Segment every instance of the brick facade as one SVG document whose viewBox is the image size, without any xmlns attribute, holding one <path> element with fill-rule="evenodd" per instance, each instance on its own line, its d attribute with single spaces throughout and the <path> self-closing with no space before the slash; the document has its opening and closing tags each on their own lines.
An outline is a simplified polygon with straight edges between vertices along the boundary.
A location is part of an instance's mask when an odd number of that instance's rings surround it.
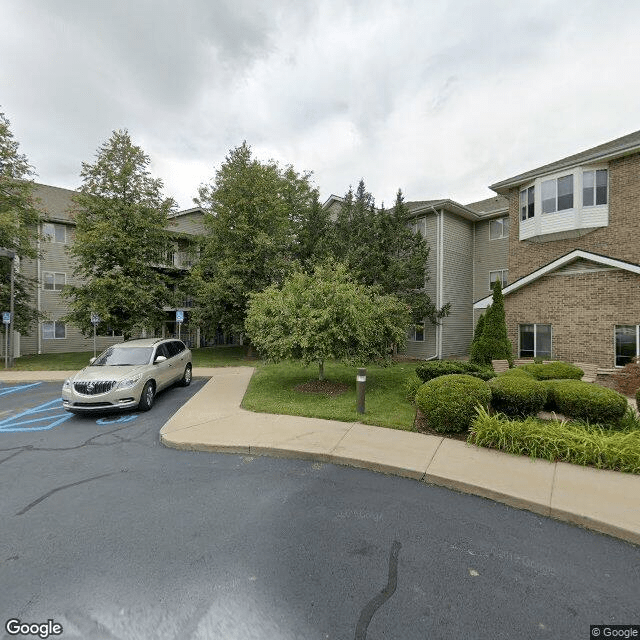
<svg viewBox="0 0 640 640">
<path fill-rule="evenodd" d="M 640 152 L 632 155 L 618 159 L 609 162 L 609 225 L 592 231 L 579 238 L 539 243 L 519 240 L 519 188 L 511 189 L 509 193 L 509 211 L 511 232 L 509 242 L 509 281 L 513 282 L 575 249 L 581 249 L 636 264 L 640 263 L 640 241 L 636 230 L 640 221 Z"/>
<path fill-rule="evenodd" d="M 620 270 L 612 270 L 573 275 L 547 275 L 505 297 L 505 309 L 508 333 L 514 349 L 514 355 L 518 356 L 518 324 L 552 324 L 552 357 L 559 360 L 594 363 L 603 368 L 613 368 L 615 363 L 614 330 L 615 325 L 640 325 L 640 276 Z"/>
</svg>

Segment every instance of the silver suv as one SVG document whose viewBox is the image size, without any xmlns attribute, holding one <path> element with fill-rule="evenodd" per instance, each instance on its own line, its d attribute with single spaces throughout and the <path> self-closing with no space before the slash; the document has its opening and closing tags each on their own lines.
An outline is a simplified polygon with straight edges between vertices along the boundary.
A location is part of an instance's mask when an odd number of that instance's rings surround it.
<svg viewBox="0 0 640 640">
<path fill-rule="evenodd" d="M 181 340 L 153 338 L 128 341 L 108 347 L 99 357 L 91 360 L 89 365 L 64 382 L 62 389 L 62 398 L 64 409 L 73 413 L 77 413 L 136 408 L 145 411 L 150 409 L 158 392 L 176 382 L 188 387 L 192 377 L 192 353 Z"/>
</svg>

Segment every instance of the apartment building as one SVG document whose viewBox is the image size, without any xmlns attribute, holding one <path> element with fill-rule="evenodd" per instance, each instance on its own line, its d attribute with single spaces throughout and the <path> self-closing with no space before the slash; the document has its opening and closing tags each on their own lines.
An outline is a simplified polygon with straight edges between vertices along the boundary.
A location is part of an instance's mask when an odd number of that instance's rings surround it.
<svg viewBox="0 0 640 640">
<path fill-rule="evenodd" d="M 640 355 L 640 240 L 636 231 L 640 218 L 640 131 L 493 184 L 494 197 L 464 205 L 447 198 L 407 202 L 410 226 L 425 237 L 430 247 L 426 288 L 438 308 L 450 303 L 452 312 L 437 325 L 427 322 L 410 327 L 405 354 L 418 358 L 435 359 L 467 356 L 476 321 L 491 302 L 491 285 L 499 278 L 503 287 L 507 325 L 515 357 L 541 357 L 593 363 L 605 370 L 621 366 Z M 92 349 L 92 338 L 83 337 L 77 329 L 60 321 L 68 309 L 59 294 L 64 283 L 74 283 L 73 268 L 65 249 L 74 241 L 75 228 L 71 212 L 73 191 L 36 184 L 44 217 L 42 233 L 50 239 L 42 246 L 42 259 L 22 261 L 21 270 L 38 281 L 37 307 L 47 317 L 30 336 L 16 336 L 16 355 Z M 176 248 L 163 267 L 179 275 L 195 258 L 192 248 L 204 231 L 202 210 L 195 208 L 176 213 L 169 222 Z M 176 334 L 175 310 L 167 309 L 167 319 L 161 331 L 166 335 Z M 202 344 L 198 327 L 182 327 L 193 346 Z M 342 198 L 331 196 L 323 206 L 336 210 L 342 205 Z M 122 337 L 101 334 L 98 344 L 99 349 Z M 224 335 L 215 340 L 225 343 Z"/>
</svg>

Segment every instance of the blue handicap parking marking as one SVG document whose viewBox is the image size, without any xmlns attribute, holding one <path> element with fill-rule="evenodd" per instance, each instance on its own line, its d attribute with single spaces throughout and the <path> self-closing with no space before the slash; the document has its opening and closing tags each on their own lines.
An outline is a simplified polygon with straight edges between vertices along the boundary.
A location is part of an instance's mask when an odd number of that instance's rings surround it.
<svg viewBox="0 0 640 640">
<path fill-rule="evenodd" d="M 0 432 L 21 432 L 49 430 L 61 424 L 73 416 L 69 413 L 63 410 L 61 398 L 57 398 L 32 408 L 23 411 L 13 416 L 0 420 Z M 37 414 L 47 414 L 34 417 Z"/>
<path fill-rule="evenodd" d="M 110 419 L 112 418 L 101 418 L 96 420 L 96 424 L 101 425 L 105 425 L 117 423 L 124 423 L 129 422 L 135 420 L 138 416 L 138 414 L 132 414 L 130 415 L 126 415 L 120 416 L 116 418 Z"/>
<path fill-rule="evenodd" d="M 32 388 L 41 384 L 41 382 L 35 382 L 35 383 L 6 387 L 0 387 L 0 396 L 6 395 L 8 394 L 17 392 Z"/>
</svg>

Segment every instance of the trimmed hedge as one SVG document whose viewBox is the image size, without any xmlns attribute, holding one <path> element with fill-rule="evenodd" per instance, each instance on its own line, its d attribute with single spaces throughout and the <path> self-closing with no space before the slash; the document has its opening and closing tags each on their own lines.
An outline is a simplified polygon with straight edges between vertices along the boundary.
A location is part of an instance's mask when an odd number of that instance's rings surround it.
<svg viewBox="0 0 640 640">
<path fill-rule="evenodd" d="M 547 403 L 548 406 L 566 416 L 577 419 L 609 426 L 615 428 L 627 410 L 628 404 L 626 397 L 613 390 L 589 383 L 573 380 L 555 380 L 545 384 L 551 397 Z"/>
<path fill-rule="evenodd" d="M 523 378 L 531 380 L 535 380 L 535 378 L 528 372 L 521 368 L 511 368 L 497 375 L 498 378 L 503 377 L 510 377 Z"/>
<path fill-rule="evenodd" d="M 640 474 L 640 430 L 636 429 L 622 432 L 603 429 L 597 426 L 574 425 L 570 423 L 555 421 L 545 421 L 530 417 L 523 420 L 511 420 L 499 414 L 491 415 L 482 410 L 478 410 L 478 414 L 474 421 L 467 441 L 472 444 L 548 460 L 552 462 L 561 461 L 633 473 Z"/>
<path fill-rule="evenodd" d="M 416 404 L 424 415 L 430 428 L 440 433 L 453 433 L 467 430 L 476 414 L 476 407 L 481 406 L 486 408 L 491 398 L 491 391 L 485 382 L 473 376 L 464 374 L 450 374 L 437 377 L 422 385 L 418 390 L 416 396 Z"/>
<path fill-rule="evenodd" d="M 465 361 L 452 361 L 444 360 L 440 361 L 436 360 L 422 363 L 417 366 L 415 371 L 417 376 L 425 383 L 433 379 L 444 375 L 459 374 L 467 374 L 484 380 L 488 380 L 496 375 L 491 367 L 485 367 Z"/>
<path fill-rule="evenodd" d="M 547 389 L 544 385 L 524 372 L 521 374 L 513 374 L 501 375 L 487 383 L 491 391 L 491 405 L 493 409 L 509 416 L 521 416 L 534 415 L 543 409 L 548 395 Z"/>
<path fill-rule="evenodd" d="M 580 368 L 572 364 L 564 362 L 553 362 L 544 364 L 527 364 L 520 367 L 529 373 L 535 378 L 539 380 L 562 379 L 575 379 L 579 380 L 584 376 L 584 371 Z"/>
</svg>

